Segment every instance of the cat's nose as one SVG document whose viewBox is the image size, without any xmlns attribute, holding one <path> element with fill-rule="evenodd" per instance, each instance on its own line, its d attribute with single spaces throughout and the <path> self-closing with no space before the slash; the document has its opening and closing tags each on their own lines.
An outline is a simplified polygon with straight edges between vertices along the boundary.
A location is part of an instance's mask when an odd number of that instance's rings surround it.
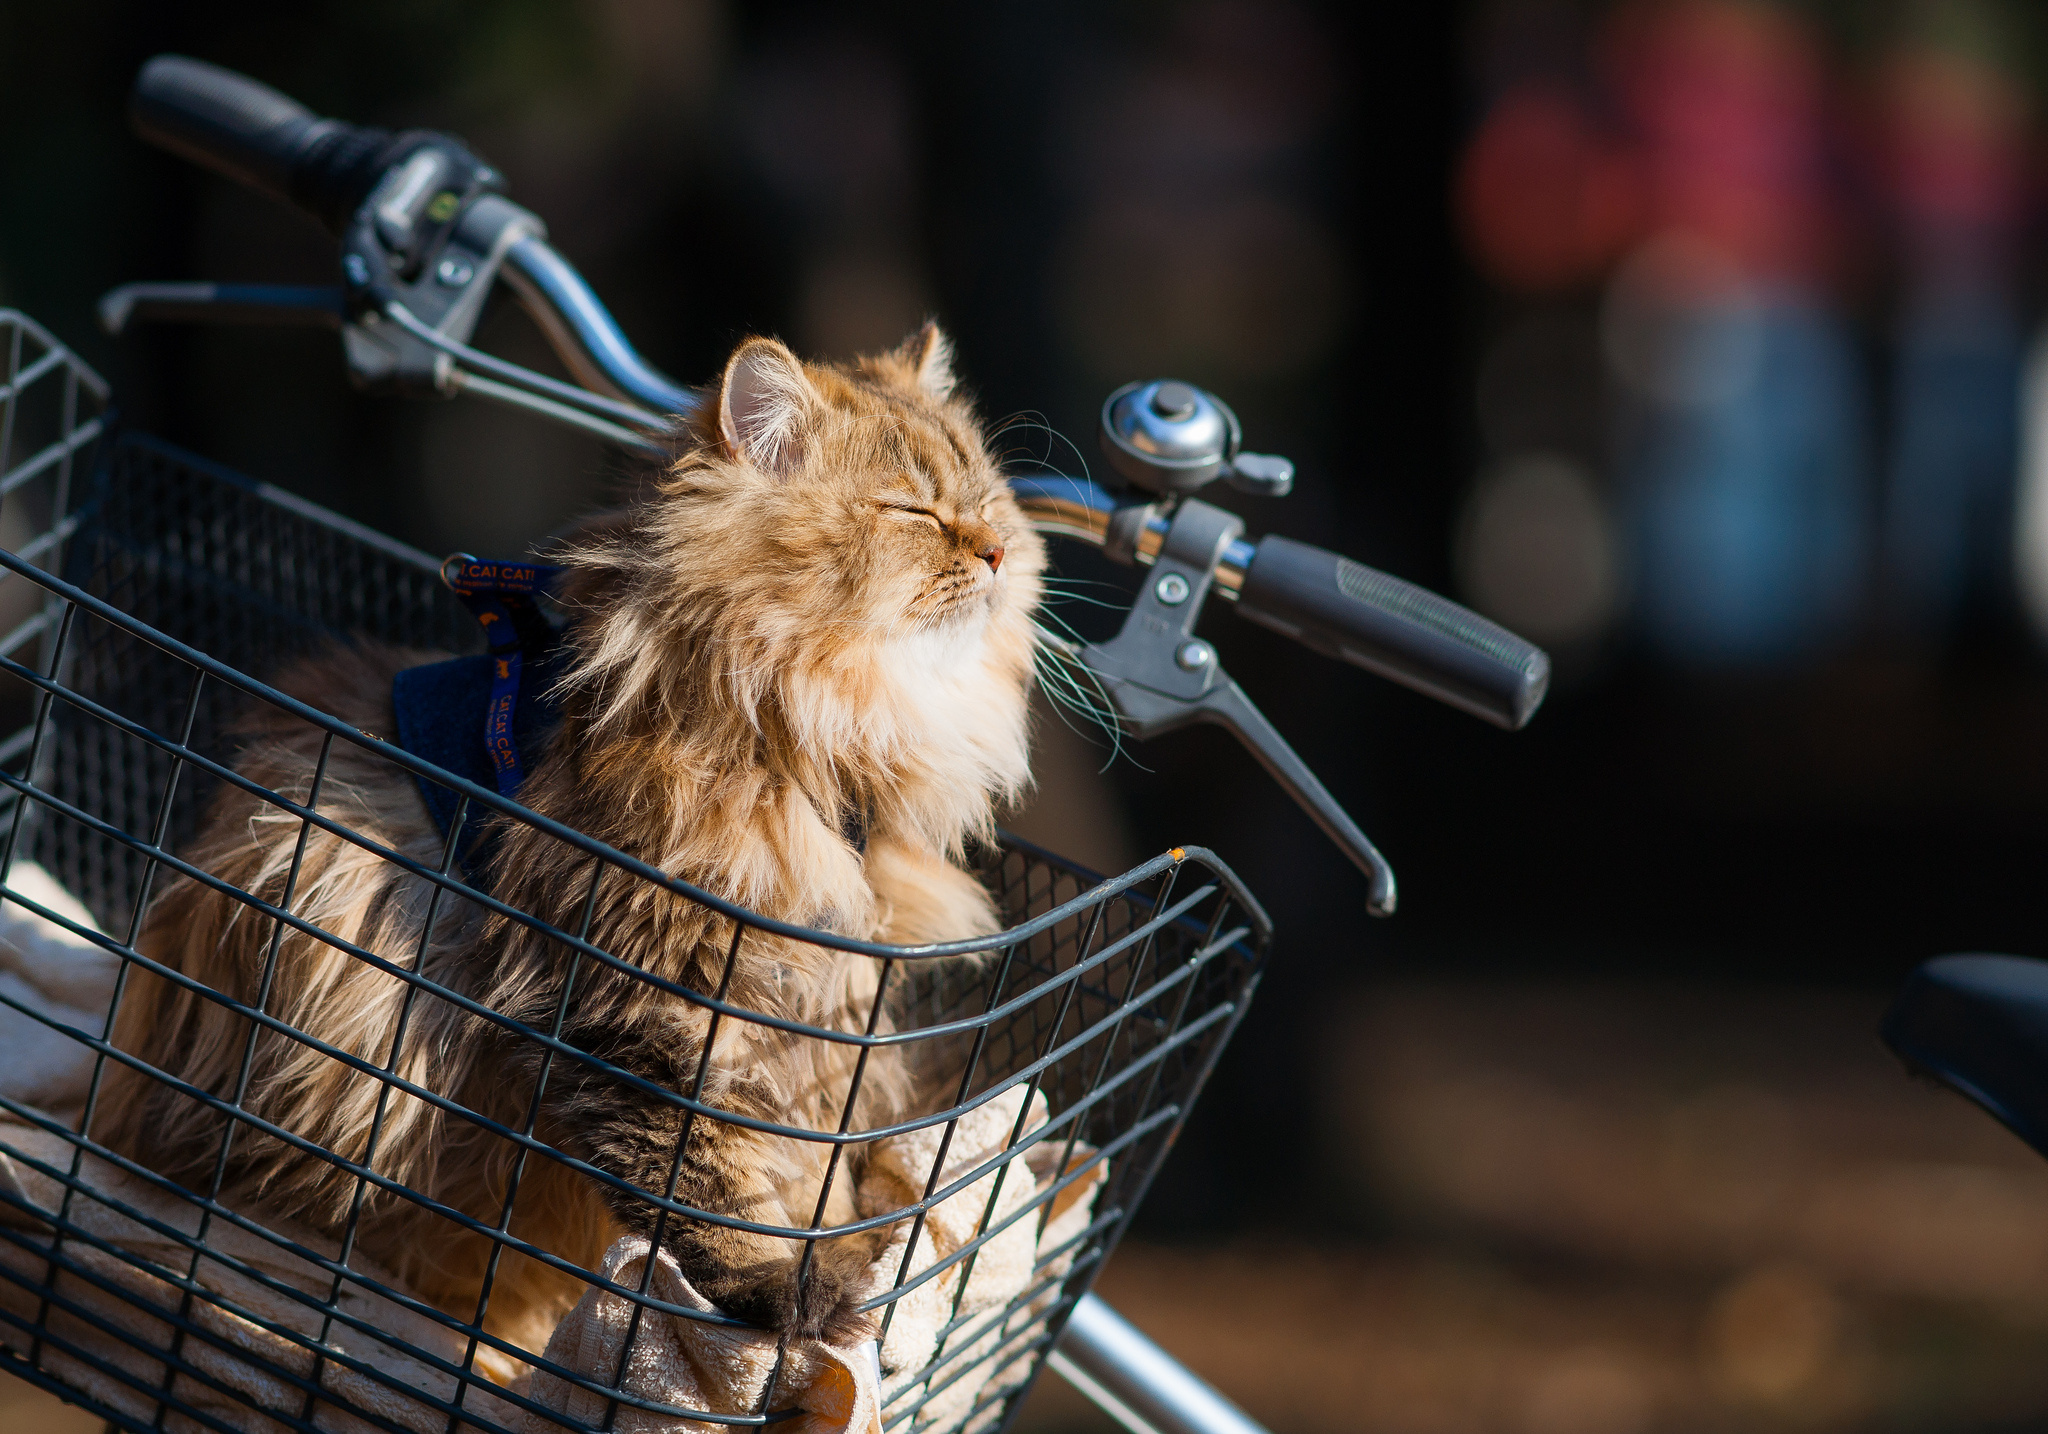
<svg viewBox="0 0 2048 1434">
<path fill-rule="evenodd" d="M 1004 548 L 998 543 L 990 542 L 978 550 L 977 556 L 987 563 L 992 572 L 998 571 L 1004 556 Z"/>
</svg>

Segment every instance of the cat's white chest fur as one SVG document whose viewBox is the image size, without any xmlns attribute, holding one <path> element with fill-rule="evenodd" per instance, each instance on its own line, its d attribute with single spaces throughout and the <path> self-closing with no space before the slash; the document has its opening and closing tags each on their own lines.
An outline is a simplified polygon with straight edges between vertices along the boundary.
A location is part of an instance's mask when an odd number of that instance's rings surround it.
<svg viewBox="0 0 2048 1434">
<path fill-rule="evenodd" d="M 877 676 L 894 724 L 899 728 L 899 741 L 911 747 L 978 749 L 985 727 L 1002 724 L 1002 685 L 990 668 L 987 623 L 951 623 L 886 640 L 877 655 Z"/>
<path fill-rule="evenodd" d="M 952 623 L 888 639 L 875 658 L 899 760 L 907 760 L 941 783 L 957 783 L 980 792 L 1016 790 L 1028 779 L 1023 699 L 1017 683 L 993 653 L 989 622 Z"/>
<path fill-rule="evenodd" d="M 900 686 L 912 688 L 935 682 L 952 682 L 969 673 L 981 678 L 987 656 L 989 624 L 985 621 L 946 623 L 890 637 L 881 646 L 879 661 L 886 679 Z"/>
</svg>

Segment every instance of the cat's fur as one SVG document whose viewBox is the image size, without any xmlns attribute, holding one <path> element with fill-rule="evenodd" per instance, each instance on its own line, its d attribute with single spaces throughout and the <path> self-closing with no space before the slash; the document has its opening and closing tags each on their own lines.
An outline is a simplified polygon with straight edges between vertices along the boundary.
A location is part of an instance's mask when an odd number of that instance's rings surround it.
<svg viewBox="0 0 2048 1434">
<path fill-rule="evenodd" d="M 930 325 L 901 349 L 844 367 L 803 364 L 772 339 L 743 342 L 673 463 L 642 501 L 585 529 L 563 552 L 571 661 L 559 688 L 564 721 L 519 795 L 540 812 L 770 918 L 899 943 L 993 932 L 991 900 L 958 861 L 1027 778 L 1026 697 L 1044 552 L 998 474 L 969 405 L 954 393 L 946 339 Z M 280 906 L 297 856 L 290 910 L 325 931 L 542 1030 L 671 1091 L 692 1095 L 710 1019 L 705 1009 L 444 894 L 422 948 L 434 888 L 374 854 L 231 788 L 187 858 Z M 515 1129 L 525 1129 L 546 1052 L 329 944 L 285 928 L 264 990 L 276 922 L 188 880 L 158 901 L 142 944 L 157 959 L 318 1039 Z M 118 1042 L 147 1061 L 296 1135 L 495 1227 L 519 1156 L 515 1145 L 297 1041 L 201 998 L 138 972 L 120 1014 Z M 535 1135 L 642 1190 L 765 1225 L 809 1227 L 831 1147 L 698 1116 L 557 1055 L 534 1124 Z M 509 823 L 499 833 L 493 895 L 572 931 L 639 968 L 703 994 L 724 982 L 734 923 L 651 884 L 608 871 L 592 896 L 593 860 L 532 828 Z M 453 1315 L 474 1316 L 491 1241 L 269 1134 L 239 1126 L 220 1177 L 227 1189 L 339 1232 L 360 1204 L 356 1245 Z M 670 1216 L 662 1237 L 701 1289 L 729 1310 L 800 1332 L 854 1339 L 868 1324 L 853 1308 L 876 1235 L 820 1241 L 801 1295 L 797 1242 Z M 817 1130 L 837 1130 L 858 1049 L 725 1017 L 698 1098 L 726 1112 Z M 731 1005 L 841 1030 L 862 1030 L 877 991 L 878 961 L 748 931 L 728 980 Z M 587 1269 L 621 1228 L 652 1233 L 655 1209 L 538 1155 L 527 1155 L 510 1232 Z M 432 867 L 443 848 L 410 775 L 339 740 L 332 743 L 317 810 Z M 131 1073 L 109 1097 L 122 1148 L 191 1187 L 212 1188 L 223 1118 L 167 1087 Z M 362 645 L 303 665 L 278 685 L 371 733 L 391 734 L 391 675 L 435 655 Z M 512 1252 L 493 1276 L 490 1329 L 535 1350 L 582 1283 Z M 266 708 L 237 763 L 249 778 L 305 801 L 323 733 Z M 852 1131 L 884 1124 L 923 1099 L 905 1059 L 887 1049 L 870 1058 Z M 857 1169 L 840 1164 L 824 1222 L 850 1220 Z M 865 853 L 846 836 L 850 812 L 866 822 Z"/>
</svg>

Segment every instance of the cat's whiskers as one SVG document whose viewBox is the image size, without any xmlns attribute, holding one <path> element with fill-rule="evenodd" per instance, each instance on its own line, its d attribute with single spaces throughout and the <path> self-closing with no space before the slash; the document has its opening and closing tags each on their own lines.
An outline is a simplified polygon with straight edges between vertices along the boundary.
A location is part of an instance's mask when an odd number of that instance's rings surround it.
<svg viewBox="0 0 2048 1434">
<path fill-rule="evenodd" d="M 1034 637 L 1033 672 L 1036 684 L 1049 700 L 1057 717 L 1072 730 L 1087 735 L 1066 715 L 1072 713 L 1110 738 L 1110 753 L 1101 770 L 1105 770 L 1124 754 L 1121 723 L 1109 694 L 1098 676 L 1078 659 L 1079 634 L 1054 613 L 1042 612 L 1042 618 L 1033 618 Z M 1056 624 L 1064 633 L 1047 624 Z"/>
<path fill-rule="evenodd" d="M 991 443 L 1014 430 L 1037 431 L 1065 446 L 1072 452 L 1084 479 L 1090 475 L 1087 457 L 1072 440 L 1045 421 L 1044 416 L 1033 411 L 1024 411 L 1006 418 L 993 429 L 990 435 Z M 1042 456 L 1025 455 L 1027 460 L 1050 468 L 1053 445 L 1049 442 Z"/>
</svg>

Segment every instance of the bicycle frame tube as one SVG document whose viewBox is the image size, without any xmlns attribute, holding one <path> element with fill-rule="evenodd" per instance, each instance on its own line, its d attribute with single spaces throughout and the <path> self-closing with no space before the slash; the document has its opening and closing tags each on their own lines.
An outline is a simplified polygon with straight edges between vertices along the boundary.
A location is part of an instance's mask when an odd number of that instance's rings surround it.
<svg viewBox="0 0 2048 1434">
<path fill-rule="evenodd" d="M 1265 1430 L 1156 1344 L 1099 1297 L 1089 1293 L 1076 1303 L 1059 1344 L 1047 1359 L 1051 1368 L 1135 1434 L 1268 1434 Z"/>
</svg>

